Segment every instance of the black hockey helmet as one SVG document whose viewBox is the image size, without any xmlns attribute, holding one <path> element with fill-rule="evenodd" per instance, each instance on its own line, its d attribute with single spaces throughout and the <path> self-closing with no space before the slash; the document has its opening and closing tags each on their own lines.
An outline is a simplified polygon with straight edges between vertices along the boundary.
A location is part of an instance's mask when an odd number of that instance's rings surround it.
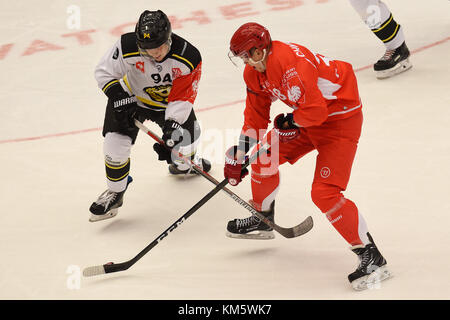
<svg viewBox="0 0 450 320">
<path fill-rule="evenodd" d="M 170 22 L 168 18 L 165 13 L 160 10 L 154 11 L 145 10 L 141 15 L 136 25 L 135 32 L 137 39 L 137 43 L 140 48 L 145 49 L 151 49 L 159 47 L 170 39 L 172 31 Z"/>
</svg>

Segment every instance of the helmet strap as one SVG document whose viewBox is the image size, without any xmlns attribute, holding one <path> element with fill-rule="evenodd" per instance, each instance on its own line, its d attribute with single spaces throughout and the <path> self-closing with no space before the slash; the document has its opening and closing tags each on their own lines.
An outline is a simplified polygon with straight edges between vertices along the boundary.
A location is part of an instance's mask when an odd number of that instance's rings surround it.
<svg viewBox="0 0 450 320">
<path fill-rule="evenodd" d="M 262 66 L 265 67 L 263 63 L 266 57 L 267 51 L 264 47 L 263 52 L 263 57 L 258 62 L 254 61 L 250 56 L 249 58 L 249 62 L 250 62 L 254 65 L 259 64 L 257 63 L 261 63 Z"/>
</svg>

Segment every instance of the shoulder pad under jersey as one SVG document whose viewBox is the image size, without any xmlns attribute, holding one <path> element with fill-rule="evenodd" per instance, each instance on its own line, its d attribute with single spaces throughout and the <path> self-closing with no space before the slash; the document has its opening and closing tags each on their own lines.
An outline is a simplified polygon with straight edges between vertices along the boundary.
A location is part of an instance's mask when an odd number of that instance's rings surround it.
<svg viewBox="0 0 450 320">
<path fill-rule="evenodd" d="M 122 55 L 124 59 L 132 57 L 135 57 L 140 55 L 136 41 L 136 36 L 134 32 L 130 32 L 122 35 L 121 38 Z"/>
<path fill-rule="evenodd" d="M 172 44 L 171 49 L 169 53 L 170 57 L 186 65 L 191 71 L 195 69 L 200 63 L 202 59 L 199 50 L 187 41 L 181 37 L 175 34 L 172 34 Z"/>
</svg>

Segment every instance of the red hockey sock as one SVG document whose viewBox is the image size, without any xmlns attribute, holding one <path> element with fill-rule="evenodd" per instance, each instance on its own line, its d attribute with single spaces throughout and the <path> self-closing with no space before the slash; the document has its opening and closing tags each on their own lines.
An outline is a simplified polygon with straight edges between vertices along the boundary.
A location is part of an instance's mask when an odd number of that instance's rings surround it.
<svg viewBox="0 0 450 320">
<path fill-rule="evenodd" d="M 335 206 L 325 213 L 332 225 L 351 246 L 360 245 L 365 245 L 369 243 L 367 236 L 367 229 L 366 224 L 362 216 L 359 212 L 355 204 L 351 200 L 347 199 L 342 196 L 341 198 Z"/>
<path fill-rule="evenodd" d="M 367 230 L 366 224 L 356 205 L 350 200 L 345 198 L 342 193 L 342 189 L 338 186 L 324 183 L 314 183 L 311 193 L 312 199 L 318 208 L 325 214 L 332 225 L 351 246 L 370 243 L 366 234 Z"/>
<path fill-rule="evenodd" d="M 277 193 L 280 180 L 278 170 L 277 173 L 273 175 L 268 176 L 259 174 L 252 172 L 251 181 L 252 192 L 253 198 L 253 202 L 255 205 L 255 209 L 259 211 L 266 211 L 270 210 L 270 205 L 275 199 Z"/>
</svg>

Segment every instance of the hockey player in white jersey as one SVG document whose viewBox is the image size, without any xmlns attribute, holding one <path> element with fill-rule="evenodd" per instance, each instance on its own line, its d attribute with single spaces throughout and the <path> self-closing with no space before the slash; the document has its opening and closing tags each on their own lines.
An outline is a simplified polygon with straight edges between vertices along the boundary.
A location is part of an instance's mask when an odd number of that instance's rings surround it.
<svg viewBox="0 0 450 320">
<path fill-rule="evenodd" d="M 410 53 L 405 41 L 403 29 L 394 19 L 392 14 L 386 4 L 379 0 L 350 0 L 351 4 L 365 23 L 378 38 L 384 43 L 386 50 L 385 54 L 374 64 L 374 68 L 377 78 L 381 79 L 388 78 L 410 69 L 412 65 L 409 60 Z"/>
<path fill-rule="evenodd" d="M 181 37 L 172 33 L 170 21 L 164 12 L 146 10 L 140 16 L 134 32 L 123 34 L 110 50 L 105 54 L 95 69 L 95 77 L 99 86 L 108 98 L 103 128 L 105 165 L 108 189 L 90 206 L 91 222 L 107 219 L 115 216 L 123 202 L 124 193 L 132 179 L 129 175 L 130 167 L 130 152 L 139 130 L 134 124 L 134 118 L 141 121 L 150 120 L 157 123 L 162 129 L 162 138 L 166 146 L 155 143 L 153 147 L 158 155 L 158 160 L 165 161 L 169 164 L 169 173 L 174 174 L 189 174 L 195 172 L 190 170 L 190 166 L 182 161 L 173 157 L 169 145 L 190 158 L 205 171 L 209 171 L 211 167 L 210 162 L 197 156 L 196 149 L 199 141 L 200 131 L 193 108 L 201 75 L 201 55 L 197 48 Z"/>
</svg>

